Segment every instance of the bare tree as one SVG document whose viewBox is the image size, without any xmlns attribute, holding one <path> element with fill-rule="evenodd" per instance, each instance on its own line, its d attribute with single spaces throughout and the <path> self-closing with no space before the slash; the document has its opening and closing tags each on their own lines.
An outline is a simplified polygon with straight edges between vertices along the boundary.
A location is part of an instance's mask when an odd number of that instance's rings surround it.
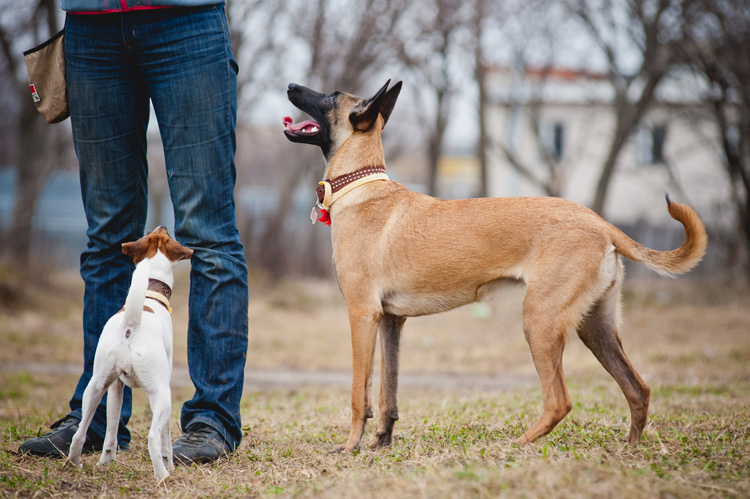
<svg viewBox="0 0 750 499">
<path fill-rule="evenodd" d="M 472 24 L 474 39 L 474 77 L 477 87 L 477 115 L 479 135 L 477 141 L 476 152 L 479 163 L 479 197 L 486 197 L 488 193 L 488 153 L 490 141 L 487 113 L 490 103 L 486 82 L 487 50 L 485 42 L 486 25 L 490 19 L 489 14 L 491 7 L 489 0 L 474 0 L 474 14 L 472 20 Z"/>
<path fill-rule="evenodd" d="M 9 233 L 4 239 L 7 244 L 4 249 L 10 252 L 23 263 L 27 263 L 31 256 L 32 225 L 39 197 L 49 175 L 56 166 L 56 161 L 65 142 L 65 136 L 60 133 L 66 127 L 48 125 L 36 110 L 30 97 L 28 82 L 22 55 L 23 50 L 40 43 L 60 29 L 59 11 L 56 0 L 38 0 L 32 3 L 5 1 L 0 4 L 0 12 L 5 22 L 0 23 L 0 77 L 3 81 L 2 86 L 10 90 L 12 98 L 2 114 L 3 127 L 14 136 L 10 143 L 15 144 L 9 159 L 17 171 L 16 192 L 11 225 Z"/>
<path fill-rule="evenodd" d="M 705 97 L 711 111 L 720 142 L 719 146 L 724 158 L 723 164 L 731 186 L 730 197 L 736 207 L 741 237 L 744 241 L 744 276 L 750 276 L 750 4 L 746 2 L 730 2 L 722 0 L 694 0 L 686 4 L 682 14 L 686 34 L 685 42 L 676 48 L 677 55 L 690 64 L 708 82 L 710 90 Z"/>
<path fill-rule="evenodd" d="M 492 147 L 498 149 L 511 166 L 525 179 L 549 196 L 558 197 L 562 195 L 565 185 L 566 173 L 561 156 L 554 151 L 553 144 L 543 136 L 543 122 L 542 115 L 545 104 L 544 95 L 544 90 L 553 67 L 551 63 L 541 68 L 530 68 L 522 65 L 516 70 L 523 75 L 524 83 L 529 88 L 528 97 L 514 96 L 506 105 L 510 107 L 523 106 L 527 112 L 529 128 L 537 149 L 541 154 L 542 170 L 527 162 L 512 149 L 511 145 L 502 141 L 492 141 Z"/>
<path fill-rule="evenodd" d="M 316 10 L 311 20 L 309 6 L 305 3 L 300 10 L 294 12 L 296 26 L 309 26 L 295 34 L 308 46 L 311 54 L 306 70 L 306 75 L 312 85 L 325 89 L 347 90 L 358 93 L 364 90 L 373 91 L 372 78 L 380 73 L 387 64 L 396 60 L 392 41 L 405 9 L 406 0 L 351 0 L 345 3 L 333 0 L 318 0 Z M 342 17 L 347 21 L 342 23 Z"/>
<path fill-rule="evenodd" d="M 474 5 L 460 0 L 433 0 L 413 4 L 414 10 L 409 13 L 410 19 L 409 29 L 402 32 L 396 40 L 400 59 L 409 71 L 416 77 L 417 85 L 431 93 L 433 102 L 434 115 L 427 129 L 428 183 L 428 193 L 433 196 L 437 195 L 438 162 L 443 153 L 443 145 L 454 95 L 457 89 L 455 63 L 470 46 L 470 41 L 467 36 L 467 28 L 479 21 L 472 14 Z"/>
<path fill-rule="evenodd" d="M 606 62 L 608 78 L 614 94 L 613 105 L 616 119 L 615 126 L 591 206 L 594 211 L 603 214 L 609 186 L 622 149 L 648 109 L 654 101 L 657 88 L 670 69 L 672 48 L 679 43 L 681 31 L 678 13 L 683 0 L 626 0 L 622 2 L 613 2 L 609 0 L 561 0 L 595 42 Z M 638 60 L 631 68 L 627 61 L 635 55 Z"/>
<path fill-rule="evenodd" d="M 286 2 L 274 0 L 228 0 L 226 4 L 226 11 L 229 23 L 233 49 L 240 68 L 238 76 L 238 97 L 239 103 L 238 116 L 242 118 L 252 116 L 253 110 L 269 89 L 284 85 L 283 57 L 278 57 L 285 53 L 288 40 L 286 30 L 282 23 L 289 7 Z"/>
<path fill-rule="evenodd" d="M 405 0 L 318 0 L 311 2 L 265 0 L 252 3 L 250 7 L 239 9 L 243 2 L 231 2 L 236 57 L 241 63 L 266 66 L 266 73 L 252 73 L 242 81 L 240 98 L 241 102 L 247 103 L 257 95 L 262 95 L 262 85 L 285 85 L 292 80 L 323 91 L 339 90 L 357 93 L 375 91 L 383 82 L 379 80 L 374 85 L 373 80 L 395 56 L 392 39 L 404 11 Z M 273 280 L 277 280 L 287 271 L 289 254 L 284 249 L 288 238 L 287 219 L 292 210 L 295 188 L 303 181 L 319 175 L 322 169 L 312 167 L 321 164 L 320 153 L 311 148 L 293 164 L 285 163 L 277 208 L 265 223 L 259 260 Z M 297 238 L 315 238 L 320 231 L 311 231 L 309 235 L 295 234 Z M 311 253 L 323 245 L 310 243 Z M 260 18 L 263 29 L 247 29 L 258 24 Z"/>
<path fill-rule="evenodd" d="M 507 72 L 508 85 L 501 97 L 494 95 L 494 104 L 506 107 L 509 121 L 514 121 L 523 113 L 523 126 L 527 127 L 536 149 L 541 153 L 532 160 L 516 151 L 512 140 L 482 130 L 484 118 L 480 119 L 480 149 L 502 157 L 524 179 L 549 196 L 562 196 L 566 178 L 566 165 L 545 133 L 544 116 L 547 94 L 546 90 L 551 79 L 558 70 L 560 53 L 566 50 L 564 41 L 571 35 L 570 23 L 561 22 L 561 9 L 559 4 L 551 4 L 546 1 L 523 1 L 507 0 L 501 4 L 491 3 L 482 7 L 483 0 L 475 0 L 480 3 L 475 15 L 497 31 L 503 19 L 515 19 L 514 23 L 502 23 L 499 40 L 494 43 L 505 47 L 505 51 L 495 63 L 506 67 L 508 58 L 513 61 L 508 68 L 486 68 L 476 75 L 479 89 L 480 112 L 490 104 L 486 89 L 482 89 L 482 83 L 487 77 L 488 72 L 496 71 Z M 481 35 L 482 25 L 475 30 Z M 485 50 L 482 56 L 487 57 L 489 50 Z"/>
</svg>

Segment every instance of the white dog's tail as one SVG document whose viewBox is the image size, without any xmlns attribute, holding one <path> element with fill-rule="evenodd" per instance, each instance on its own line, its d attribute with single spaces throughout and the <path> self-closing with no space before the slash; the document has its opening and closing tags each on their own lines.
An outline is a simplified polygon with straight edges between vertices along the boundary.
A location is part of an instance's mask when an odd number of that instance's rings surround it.
<svg viewBox="0 0 750 499">
<path fill-rule="evenodd" d="M 125 302 L 125 323 L 127 327 L 137 327 L 141 321 L 148 283 L 149 277 L 149 259 L 144 259 L 136 265 L 132 278 L 130 289 Z"/>
</svg>

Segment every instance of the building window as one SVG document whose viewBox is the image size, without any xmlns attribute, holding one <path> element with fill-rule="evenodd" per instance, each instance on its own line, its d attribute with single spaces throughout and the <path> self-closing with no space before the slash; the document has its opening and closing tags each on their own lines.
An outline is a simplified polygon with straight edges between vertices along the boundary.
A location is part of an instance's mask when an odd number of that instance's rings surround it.
<svg viewBox="0 0 750 499">
<path fill-rule="evenodd" d="M 560 160 L 563 156 L 564 132 L 564 128 L 562 123 L 553 123 L 552 152 L 556 160 Z"/>
<path fill-rule="evenodd" d="M 651 160 L 652 164 L 664 164 L 664 145 L 666 138 L 666 125 L 656 125 L 651 130 L 652 143 L 651 146 Z"/>
<path fill-rule="evenodd" d="M 555 161 L 560 161 L 563 157 L 564 153 L 565 135 L 565 131 L 564 124 L 560 122 L 554 122 L 542 125 L 539 136 L 541 149 L 541 155 L 544 160 L 549 154 Z"/>
<path fill-rule="evenodd" d="M 636 153 L 639 166 L 646 166 L 661 165 L 665 163 L 664 147 L 667 135 L 667 128 L 666 124 L 656 124 L 652 125 L 646 125 L 639 127 L 636 133 Z"/>
</svg>

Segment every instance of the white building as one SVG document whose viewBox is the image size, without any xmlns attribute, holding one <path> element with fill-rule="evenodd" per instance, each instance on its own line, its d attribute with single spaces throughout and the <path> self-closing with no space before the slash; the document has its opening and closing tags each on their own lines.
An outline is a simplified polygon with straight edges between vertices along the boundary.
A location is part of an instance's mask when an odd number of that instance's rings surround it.
<svg viewBox="0 0 750 499">
<path fill-rule="evenodd" d="M 539 178 L 549 181 L 549 164 L 556 164 L 561 176 L 559 195 L 591 207 L 602 167 L 614 134 L 615 112 L 612 104 L 614 92 L 604 75 L 582 71 L 553 69 L 546 71 L 530 69 L 515 71 L 509 68 L 492 68 L 488 74 L 488 89 L 492 104 L 488 116 L 493 144 L 488 166 L 488 189 L 491 196 L 545 195 L 545 191 L 513 168 L 508 158 L 509 152 Z M 673 200 L 691 204 L 709 225 L 719 222 L 728 223 L 728 185 L 711 122 L 699 99 L 703 90 L 697 80 L 686 77 L 665 79 L 657 91 L 657 99 L 644 116 L 641 125 L 625 144 L 610 183 L 604 211 L 607 219 L 615 223 L 631 223 L 641 221 L 658 224 L 671 220 L 665 208 L 664 193 L 668 192 Z"/>
</svg>

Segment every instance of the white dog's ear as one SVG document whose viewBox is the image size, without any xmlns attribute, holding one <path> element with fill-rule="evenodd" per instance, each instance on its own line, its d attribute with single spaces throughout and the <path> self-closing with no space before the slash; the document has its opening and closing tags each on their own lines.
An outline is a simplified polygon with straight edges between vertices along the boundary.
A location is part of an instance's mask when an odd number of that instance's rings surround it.
<svg viewBox="0 0 750 499">
<path fill-rule="evenodd" d="M 170 239 L 167 243 L 165 248 L 167 257 L 170 261 L 175 262 L 182 260 L 190 259 L 193 253 L 193 250 L 188 248 L 181 245 L 176 241 Z"/>
<path fill-rule="evenodd" d="M 127 255 L 131 256 L 136 264 L 138 263 L 147 257 L 150 246 L 150 238 L 144 237 L 136 241 L 122 244 L 122 252 Z"/>
</svg>

